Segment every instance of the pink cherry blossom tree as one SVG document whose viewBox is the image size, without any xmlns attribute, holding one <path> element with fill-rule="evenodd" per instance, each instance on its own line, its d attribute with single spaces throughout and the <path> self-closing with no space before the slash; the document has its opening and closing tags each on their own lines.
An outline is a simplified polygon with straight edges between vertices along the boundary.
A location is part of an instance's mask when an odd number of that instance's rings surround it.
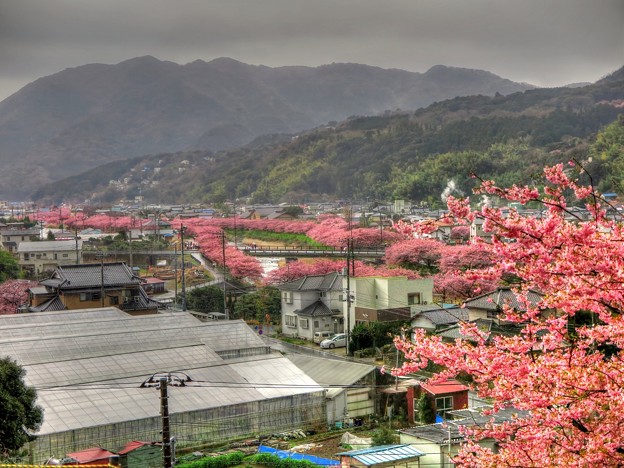
<svg viewBox="0 0 624 468">
<path fill-rule="evenodd" d="M 0 315 L 17 313 L 18 308 L 22 305 L 28 303 L 28 289 L 36 285 L 35 282 L 23 280 L 8 280 L 0 284 Z"/>
<path fill-rule="evenodd" d="M 496 262 L 479 274 L 484 280 L 507 274 L 517 279 L 517 299 L 522 306 L 516 309 L 505 306 L 502 318 L 521 327 L 523 332 L 515 336 L 491 336 L 470 324 L 463 324 L 462 333 L 471 338 L 447 342 L 418 330 L 410 340 L 395 339 L 396 347 L 405 353 L 408 362 L 395 373 L 405 374 L 425 367 L 430 360 L 445 368 L 433 380 L 439 382 L 461 374 L 470 376 L 472 389 L 493 402 L 494 411 L 507 407 L 528 411 L 528 417 L 514 419 L 507 423 L 466 430 L 468 441 L 455 459 L 458 466 L 478 467 L 541 467 L 545 466 L 610 467 L 624 466 L 624 225 L 606 212 L 607 204 L 592 187 L 580 185 L 570 174 L 577 166 L 566 169 L 559 165 L 545 169 L 545 187 L 541 190 L 527 186 L 498 187 L 491 181 L 483 181 L 477 192 L 524 205 L 530 203 L 543 209 L 541 216 L 526 216 L 513 209 L 507 215 L 499 209 L 486 207 L 473 212 L 467 199 L 448 199 L 452 218 L 468 223 L 478 216 L 484 219 L 483 229 L 492 234 L 491 244 L 484 247 L 495 255 Z M 591 216 L 589 222 L 578 218 L 567 200 L 582 204 Z M 496 453 L 477 444 L 482 438 L 492 438 L 499 444 Z M 542 301 L 536 304 L 526 299 L 529 288 L 544 293 Z M 580 321 L 583 315 L 590 315 L 592 320 Z"/>
</svg>

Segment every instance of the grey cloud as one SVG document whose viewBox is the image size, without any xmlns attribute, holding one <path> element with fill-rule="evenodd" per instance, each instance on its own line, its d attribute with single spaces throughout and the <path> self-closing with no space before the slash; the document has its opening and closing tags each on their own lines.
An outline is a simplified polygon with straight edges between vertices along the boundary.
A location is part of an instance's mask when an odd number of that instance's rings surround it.
<svg viewBox="0 0 624 468">
<path fill-rule="evenodd" d="M 272 66 L 295 65 L 317 65 L 333 62 L 354 62 L 423 72 L 432 65 L 441 64 L 485 69 L 516 81 L 529 81 L 539 85 L 554 85 L 595 79 L 621 66 L 624 55 L 624 2 L 620 0 L 521 0 L 175 0 L 1 0 L 0 8 L 0 99 L 15 91 L 8 83 L 25 83 L 68 67 L 94 62 L 113 63 L 145 54 L 180 63 L 228 56 L 245 62 Z"/>
</svg>

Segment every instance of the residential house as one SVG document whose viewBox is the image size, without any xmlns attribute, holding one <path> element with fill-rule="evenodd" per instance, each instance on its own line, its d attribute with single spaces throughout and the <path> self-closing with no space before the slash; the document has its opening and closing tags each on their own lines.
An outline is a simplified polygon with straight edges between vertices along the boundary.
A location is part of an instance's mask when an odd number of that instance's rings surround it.
<svg viewBox="0 0 624 468">
<path fill-rule="evenodd" d="M 162 305 L 148 297 L 142 286 L 144 281 L 135 275 L 124 262 L 113 263 L 70 265 L 58 266 L 50 278 L 40 281 L 39 285 L 30 289 L 29 306 L 28 311 L 33 312 L 74 309 L 83 309 L 110 306 L 114 306 L 133 315 L 155 313 Z"/>
<path fill-rule="evenodd" d="M 297 217 L 289 213 L 284 211 L 284 207 L 278 206 L 268 206 L 266 207 L 255 207 L 245 211 L 237 216 L 241 219 L 272 219 L 291 220 Z"/>
<path fill-rule="evenodd" d="M 283 284 L 278 287 L 281 292 L 282 330 L 283 335 L 300 337 L 305 339 L 312 340 L 316 331 L 330 331 L 334 333 L 344 332 L 344 321 L 343 280 L 342 275 L 334 272 L 323 275 L 306 276 Z"/>
<path fill-rule="evenodd" d="M 466 309 L 458 307 L 446 308 L 435 305 L 430 306 L 423 306 L 428 308 L 416 312 L 411 321 L 411 329 L 421 328 L 431 332 L 445 328 L 458 323 L 468 321 L 468 312 Z"/>
<path fill-rule="evenodd" d="M 492 408 L 482 407 L 448 412 L 448 417 L 453 418 L 440 423 L 420 426 L 399 430 L 400 442 L 409 444 L 425 454 L 420 460 L 423 467 L 436 468 L 454 467 L 449 457 L 457 456 L 460 446 L 466 441 L 464 430 L 468 428 L 481 428 L 490 423 L 499 424 L 529 417 L 529 413 L 511 408 L 502 409 L 493 414 L 484 414 L 484 410 Z M 478 442 L 480 446 L 496 451 L 498 446 L 493 439 L 484 439 Z"/>
<path fill-rule="evenodd" d="M 521 312 L 526 310 L 524 305 L 519 301 L 515 292 L 510 287 L 498 287 L 495 291 L 475 297 L 464 302 L 464 307 L 468 310 L 469 320 L 474 321 L 481 319 L 490 319 L 500 325 L 508 323 L 500 319 L 500 315 L 503 314 L 503 306 L 506 305 L 517 311 Z M 527 297 L 532 306 L 537 304 L 542 300 L 543 295 L 536 291 L 529 291 Z"/>
<path fill-rule="evenodd" d="M 455 380 L 449 380 L 436 384 L 425 383 L 415 380 L 410 380 L 406 393 L 408 413 L 408 420 L 413 423 L 420 420 L 420 416 L 418 413 L 418 401 L 424 394 L 427 399 L 432 412 L 435 415 L 446 419 L 449 411 L 464 409 L 468 407 L 468 387 Z"/>
<path fill-rule="evenodd" d="M 17 248 L 21 242 L 40 240 L 40 229 L 30 228 L 28 229 L 4 229 L 0 230 L 0 242 L 4 249 L 12 253 L 17 253 Z"/>
<path fill-rule="evenodd" d="M 18 260 L 21 269 L 28 272 L 33 276 L 52 271 L 59 265 L 70 265 L 80 263 L 82 258 L 82 240 L 76 240 L 42 241 L 36 242 L 26 241 L 20 242 L 17 248 Z"/>
<path fill-rule="evenodd" d="M 144 223 L 139 227 L 135 227 L 131 228 L 130 233 L 131 239 L 142 239 L 148 237 L 162 239 L 172 238 L 174 235 L 174 231 L 170 223 L 160 219 L 155 219 L 153 218 Z"/>
<path fill-rule="evenodd" d="M 477 239 L 481 239 L 486 241 L 490 241 L 492 237 L 492 232 L 487 232 L 483 230 L 483 225 L 485 221 L 484 219 L 479 217 L 475 217 L 471 224 L 470 229 L 470 241 L 473 242 Z"/>
<path fill-rule="evenodd" d="M 421 306 L 431 304 L 433 300 L 433 280 L 429 278 L 415 279 L 411 280 L 406 277 L 398 276 L 396 277 L 356 277 L 350 279 L 350 289 L 352 300 L 350 323 L 352 327 L 360 323 L 383 322 L 402 320 L 408 321 Z"/>
</svg>

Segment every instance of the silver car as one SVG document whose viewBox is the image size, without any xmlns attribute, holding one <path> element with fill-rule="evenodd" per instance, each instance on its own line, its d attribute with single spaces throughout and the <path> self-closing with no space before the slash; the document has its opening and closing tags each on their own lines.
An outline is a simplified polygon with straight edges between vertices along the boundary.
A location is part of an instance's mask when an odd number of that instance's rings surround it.
<svg viewBox="0 0 624 468">
<path fill-rule="evenodd" d="M 331 349 L 339 347 L 346 347 L 346 334 L 342 333 L 336 335 L 331 338 L 324 340 L 320 343 L 320 347 L 327 349 L 327 348 Z"/>
</svg>

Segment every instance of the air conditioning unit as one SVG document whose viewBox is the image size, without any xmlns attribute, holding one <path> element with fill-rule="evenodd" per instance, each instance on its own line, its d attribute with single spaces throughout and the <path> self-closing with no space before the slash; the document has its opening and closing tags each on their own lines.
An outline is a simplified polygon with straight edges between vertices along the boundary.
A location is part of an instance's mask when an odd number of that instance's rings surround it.
<svg viewBox="0 0 624 468">
<path fill-rule="evenodd" d="M 427 305 L 428 303 L 428 301 L 423 301 L 423 305 Z"/>
</svg>

